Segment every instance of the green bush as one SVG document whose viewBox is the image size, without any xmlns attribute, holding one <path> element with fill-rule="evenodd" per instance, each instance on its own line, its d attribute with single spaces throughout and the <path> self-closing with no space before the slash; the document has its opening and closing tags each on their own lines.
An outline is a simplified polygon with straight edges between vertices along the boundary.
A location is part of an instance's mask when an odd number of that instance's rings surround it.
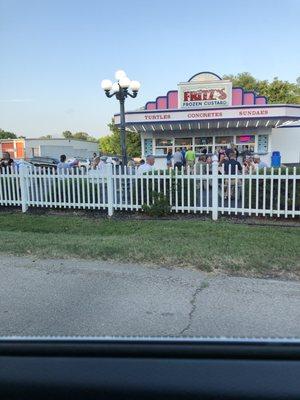
<svg viewBox="0 0 300 400">
<path fill-rule="evenodd" d="M 163 193 L 168 200 L 171 206 L 175 206 L 177 197 L 177 206 L 185 205 L 194 206 L 194 189 L 195 181 L 192 179 L 193 175 L 180 174 L 180 171 L 176 177 L 174 171 L 167 171 L 164 179 L 162 171 L 155 171 L 153 174 L 149 172 L 148 179 L 146 175 L 137 179 L 137 190 L 134 194 L 133 198 L 134 203 L 146 203 L 150 204 L 154 202 L 153 193 Z M 156 179 L 159 174 L 162 179 Z M 150 179 L 152 175 L 154 179 Z"/>
<path fill-rule="evenodd" d="M 169 198 L 162 193 L 154 192 L 152 192 L 152 204 L 149 205 L 145 204 L 142 205 L 142 209 L 147 215 L 152 216 L 163 216 L 167 215 L 171 213 L 171 207 L 169 203 Z"/>
</svg>

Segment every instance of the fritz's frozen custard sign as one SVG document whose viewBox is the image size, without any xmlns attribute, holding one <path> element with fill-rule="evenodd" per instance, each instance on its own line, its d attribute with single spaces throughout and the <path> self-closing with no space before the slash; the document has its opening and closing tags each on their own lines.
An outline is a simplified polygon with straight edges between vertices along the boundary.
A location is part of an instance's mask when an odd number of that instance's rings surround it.
<svg viewBox="0 0 300 400">
<path fill-rule="evenodd" d="M 214 107 L 212 108 L 230 106 L 232 101 L 232 82 L 221 80 L 213 74 L 208 73 L 206 74 L 201 73 L 194 77 L 188 82 L 178 84 L 179 108 L 202 108 Z"/>
</svg>

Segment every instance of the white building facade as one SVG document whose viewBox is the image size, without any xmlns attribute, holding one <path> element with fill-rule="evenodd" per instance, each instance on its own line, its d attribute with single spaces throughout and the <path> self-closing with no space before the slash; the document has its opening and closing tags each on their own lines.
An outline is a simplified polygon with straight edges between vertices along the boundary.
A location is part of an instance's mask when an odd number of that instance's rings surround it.
<svg viewBox="0 0 300 400">
<path fill-rule="evenodd" d="M 233 144 L 237 145 L 240 151 L 248 149 L 261 156 L 269 165 L 272 151 L 280 151 L 283 163 L 300 163 L 300 130 L 287 129 L 285 124 L 300 119 L 300 105 L 282 104 L 269 104 L 264 96 L 260 96 L 253 92 L 246 91 L 242 88 L 232 86 L 232 82 L 222 79 L 214 73 L 208 72 L 203 72 L 193 76 L 188 82 L 178 83 L 178 90 L 171 90 L 164 96 L 160 96 L 154 101 L 148 102 L 142 110 L 135 111 L 126 113 L 126 129 L 137 132 L 141 135 L 142 147 L 142 158 L 152 153 L 156 158 L 155 165 L 161 168 L 166 166 L 166 154 L 169 148 L 174 153 L 176 147 L 192 147 L 198 154 L 205 147 L 209 153 L 214 153 Z M 115 114 L 115 124 L 120 124 L 120 116 Z"/>
<path fill-rule="evenodd" d="M 14 159 L 19 159 L 35 157 L 50 157 L 58 159 L 61 154 L 65 154 L 67 158 L 91 158 L 94 152 L 99 153 L 99 144 L 96 142 L 92 142 L 81 140 L 59 138 L 47 139 L 25 138 L 27 139 L 16 139 L 0 140 L 0 157 L 4 151 L 8 151 Z"/>
</svg>

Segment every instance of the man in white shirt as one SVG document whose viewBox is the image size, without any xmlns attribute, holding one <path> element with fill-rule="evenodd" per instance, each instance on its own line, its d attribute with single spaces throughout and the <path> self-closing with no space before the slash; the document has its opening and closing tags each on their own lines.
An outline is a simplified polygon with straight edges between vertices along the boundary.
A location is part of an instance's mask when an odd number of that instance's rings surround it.
<svg viewBox="0 0 300 400">
<path fill-rule="evenodd" d="M 57 165 L 57 170 L 58 174 L 65 174 L 67 170 L 69 170 L 74 167 L 78 166 L 78 161 L 74 159 L 72 162 L 67 162 L 66 159 L 66 155 L 64 154 L 63 153 L 60 157 L 60 161 Z"/>
<path fill-rule="evenodd" d="M 139 166 L 137 171 L 137 175 L 143 175 L 143 174 L 154 170 L 154 164 L 155 160 L 153 155 L 147 155 L 146 159 L 146 163 L 143 164 Z"/>
<path fill-rule="evenodd" d="M 259 169 L 268 168 L 268 165 L 260 159 L 259 155 L 255 155 L 254 157 L 254 161 L 255 167 Z"/>
<path fill-rule="evenodd" d="M 96 169 L 102 172 L 106 171 L 105 170 L 105 168 L 107 164 L 106 162 L 100 159 L 98 165 L 97 163 Z"/>
</svg>

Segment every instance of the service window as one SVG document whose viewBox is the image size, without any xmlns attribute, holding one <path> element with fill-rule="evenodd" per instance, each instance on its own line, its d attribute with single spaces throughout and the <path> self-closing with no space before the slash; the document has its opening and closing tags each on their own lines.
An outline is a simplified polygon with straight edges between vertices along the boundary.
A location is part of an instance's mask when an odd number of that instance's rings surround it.
<svg viewBox="0 0 300 400">
<path fill-rule="evenodd" d="M 213 137 L 196 137 L 195 140 L 195 152 L 198 153 L 202 153 L 200 152 L 204 150 L 202 149 L 206 149 L 208 153 L 212 153 L 213 147 Z"/>
<path fill-rule="evenodd" d="M 218 136 L 220 137 L 215 137 L 215 151 L 219 152 L 220 150 L 224 150 L 229 147 L 232 142 L 233 144 L 234 138 L 233 136 Z"/>
<path fill-rule="evenodd" d="M 171 149 L 172 151 L 173 147 L 173 139 L 169 139 L 165 138 L 161 139 L 161 138 L 155 140 L 156 151 L 156 155 L 162 155 L 167 154 L 168 150 Z"/>
<path fill-rule="evenodd" d="M 215 144 L 220 145 L 226 145 L 232 143 L 233 143 L 234 137 L 232 136 L 220 136 L 215 138 Z"/>
<path fill-rule="evenodd" d="M 246 151 L 254 152 L 255 148 L 255 135 L 242 135 L 240 136 L 236 136 L 236 143 L 238 147 L 238 149 L 242 154 L 245 150 Z"/>
<path fill-rule="evenodd" d="M 164 139 L 156 139 L 155 144 L 156 142 L 156 147 L 163 147 L 167 146 L 169 147 L 173 145 L 173 139 L 168 139 L 162 138 Z"/>
<path fill-rule="evenodd" d="M 191 138 L 175 138 L 175 147 L 191 147 L 193 144 L 193 139 Z"/>
</svg>

